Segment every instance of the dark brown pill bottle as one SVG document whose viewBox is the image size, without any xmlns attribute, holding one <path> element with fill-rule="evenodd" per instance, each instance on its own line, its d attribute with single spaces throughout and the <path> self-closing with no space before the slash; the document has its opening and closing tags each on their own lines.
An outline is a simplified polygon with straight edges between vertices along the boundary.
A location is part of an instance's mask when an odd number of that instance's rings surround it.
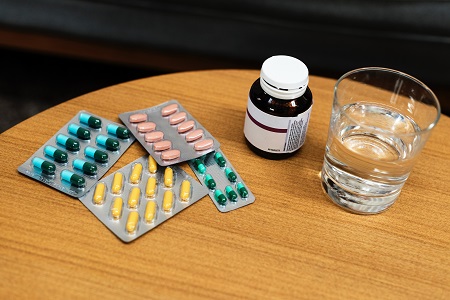
<svg viewBox="0 0 450 300">
<path fill-rule="evenodd" d="M 249 148 L 258 155 L 270 159 L 283 159 L 291 156 L 297 152 L 304 143 L 313 102 L 312 94 L 308 86 L 309 75 L 306 65 L 296 58 L 283 55 L 269 57 L 262 65 L 260 76 L 253 84 L 250 90 L 244 126 L 244 134 Z"/>
</svg>

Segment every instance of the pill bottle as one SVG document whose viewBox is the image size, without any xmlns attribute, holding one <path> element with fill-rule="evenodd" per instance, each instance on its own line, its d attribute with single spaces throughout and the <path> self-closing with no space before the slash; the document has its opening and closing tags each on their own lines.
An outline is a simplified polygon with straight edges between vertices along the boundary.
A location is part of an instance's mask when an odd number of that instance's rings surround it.
<svg viewBox="0 0 450 300">
<path fill-rule="evenodd" d="M 250 90 L 244 126 L 244 134 L 249 148 L 258 155 L 270 159 L 284 159 L 296 153 L 304 143 L 311 111 L 313 102 L 312 92 L 308 87 L 308 69 L 304 63 L 293 57 L 281 55 L 271 57 L 264 61 L 261 69 L 260 76 L 253 84 Z"/>
</svg>

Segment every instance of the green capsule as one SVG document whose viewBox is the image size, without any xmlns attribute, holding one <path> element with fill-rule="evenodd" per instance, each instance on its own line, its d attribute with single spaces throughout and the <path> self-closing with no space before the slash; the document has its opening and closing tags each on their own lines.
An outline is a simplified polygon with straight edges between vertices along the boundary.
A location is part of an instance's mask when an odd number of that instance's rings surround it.
<svg viewBox="0 0 450 300">
<path fill-rule="evenodd" d="M 193 163 L 195 168 L 200 174 L 204 174 L 206 172 L 206 168 L 202 161 L 199 159 L 195 159 Z"/>
<path fill-rule="evenodd" d="M 80 122 L 81 122 L 87 125 L 92 128 L 96 129 L 101 128 L 102 124 L 101 120 L 100 119 L 90 115 L 86 113 L 80 113 L 80 117 L 79 115 Z"/>
<path fill-rule="evenodd" d="M 71 185 L 72 185 L 79 188 L 85 186 L 85 179 L 82 177 L 72 172 L 67 170 L 63 170 L 61 173 L 61 179 L 71 183 Z"/>
<path fill-rule="evenodd" d="M 233 202 L 236 202 L 238 197 L 238 196 L 231 186 L 227 185 L 229 186 L 226 186 L 225 191 L 226 194 L 228 199 Z"/>
<path fill-rule="evenodd" d="M 43 159 L 38 157 L 36 157 L 32 159 L 32 165 L 42 170 L 42 173 L 49 175 L 54 175 L 56 170 L 56 165 Z"/>
<path fill-rule="evenodd" d="M 239 194 L 241 197 L 242 198 L 247 198 L 248 196 L 248 192 L 244 185 L 240 182 L 237 185 L 237 190 Z"/>
<path fill-rule="evenodd" d="M 225 171 L 225 173 L 227 177 L 230 182 L 235 182 L 237 180 L 237 176 L 236 175 L 230 168 L 226 168 Z"/>
<path fill-rule="evenodd" d="M 226 161 L 222 154 L 220 152 L 216 152 L 214 156 L 214 158 L 217 164 L 221 167 L 225 167 L 226 165 Z"/>
<path fill-rule="evenodd" d="M 76 136 L 80 139 L 85 140 L 89 140 L 90 138 L 90 134 L 89 130 L 86 129 L 79 126 L 75 124 L 70 124 L 68 127 L 68 132 Z"/>
<path fill-rule="evenodd" d="M 63 134 L 58 134 L 56 138 L 57 143 L 61 145 L 65 146 L 66 149 L 70 151 L 78 151 L 80 150 L 80 146 L 79 142 Z"/>
<path fill-rule="evenodd" d="M 106 163 L 108 160 L 108 154 L 102 151 L 96 149 L 92 147 L 89 146 L 85 148 L 85 155 L 89 157 L 94 159 L 96 161 L 102 163 Z"/>
<path fill-rule="evenodd" d="M 56 162 L 63 163 L 67 163 L 68 159 L 68 155 L 67 153 L 52 146 L 46 146 L 44 149 L 45 154 L 53 158 Z"/>
<path fill-rule="evenodd" d="M 96 175 L 97 173 L 97 166 L 94 164 L 84 161 L 80 159 L 75 159 L 73 162 L 73 164 L 74 168 L 79 169 L 77 170 L 83 171 L 84 174 L 91 175 Z"/>
<path fill-rule="evenodd" d="M 118 140 L 112 138 L 108 138 L 107 136 L 102 135 L 98 135 L 96 138 L 97 145 L 98 144 L 103 146 L 108 150 L 115 151 L 119 150 L 120 146 L 120 144 Z"/>
<path fill-rule="evenodd" d="M 107 127 L 107 131 L 108 133 L 116 136 L 119 138 L 124 139 L 128 139 L 130 135 L 129 130 L 126 128 L 118 126 L 114 124 L 108 124 Z"/>
<path fill-rule="evenodd" d="M 204 181 L 206 185 L 209 189 L 214 190 L 216 186 L 216 183 L 212 176 L 209 174 L 207 174 Z"/>
<path fill-rule="evenodd" d="M 227 199 L 221 190 L 217 189 L 214 193 L 214 197 L 217 202 L 220 204 L 218 205 L 222 205 L 222 206 L 226 204 L 227 200 Z"/>
</svg>

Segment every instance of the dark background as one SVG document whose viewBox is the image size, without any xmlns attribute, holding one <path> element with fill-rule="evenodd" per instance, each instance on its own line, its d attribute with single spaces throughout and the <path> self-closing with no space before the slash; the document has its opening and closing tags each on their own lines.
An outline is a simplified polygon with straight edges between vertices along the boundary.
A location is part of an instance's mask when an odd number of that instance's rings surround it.
<svg viewBox="0 0 450 300">
<path fill-rule="evenodd" d="M 2 114 L 0 118 L 0 133 L 20 122 L 48 108 L 65 101 L 92 91 L 116 84 L 140 78 L 169 73 L 170 71 L 157 70 L 146 67 L 126 66 L 119 64 L 108 63 L 91 60 L 39 53 L 6 48 L 0 48 L 0 110 Z M 449 114 L 447 102 L 450 97 L 450 87 L 440 85 L 432 87 L 443 105 L 443 113 Z M 319 75 L 327 75 L 337 78 L 336 74 L 319 73 Z"/>
<path fill-rule="evenodd" d="M 0 48 L 0 110 L 2 114 L 0 118 L 0 133 L 4 131 L 25 119 L 55 105 L 78 96 L 101 88 L 135 79 L 161 74 L 162 72 L 148 69 L 118 65 L 46 54 L 30 52 L 4 48 Z"/>
<path fill-rule="evenodd" d="M 394 69 L 410 74 L 427 84 L 439 97 L 443 113 L 450 114 L 450 5 L 450 1 L 400 0 L 159 0 L 0 0 L 0 105 L 1 111 L 0 132 L 29 117 L 51 106 L 97 89 L 138 78 L 181 71 L 212 69 L 260 69 L 262 62 L 272 55 L 285 54 L 301 59 L 308 67 L 311 75 L 325 76 L 336 79 L 344 73 L 356 68 L 376 66 Z"/>
</svg>

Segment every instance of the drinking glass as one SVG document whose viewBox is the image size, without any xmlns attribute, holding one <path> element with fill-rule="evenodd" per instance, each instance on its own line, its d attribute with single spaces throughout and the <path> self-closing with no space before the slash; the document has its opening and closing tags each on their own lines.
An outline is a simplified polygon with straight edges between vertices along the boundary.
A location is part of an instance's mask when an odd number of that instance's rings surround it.
<svg viewBox="0 0 450 300">
<path fill-rule="evenodd" d="M 339 206 L 352 212 L 363 214 L 376 214 L 389 208 L 396 200 L 413 167 L 414 163 L 440 117 L 440 105 L 434 93 L 422 82 L 411 76 L 395 70 L 375 67 L 355 69 L 345 74 L 337 81 L 334 91 L 334 97 L 323 167 L 321 173 L 322 183 L 324 190 L 331 200 Z"/>
</svg>

